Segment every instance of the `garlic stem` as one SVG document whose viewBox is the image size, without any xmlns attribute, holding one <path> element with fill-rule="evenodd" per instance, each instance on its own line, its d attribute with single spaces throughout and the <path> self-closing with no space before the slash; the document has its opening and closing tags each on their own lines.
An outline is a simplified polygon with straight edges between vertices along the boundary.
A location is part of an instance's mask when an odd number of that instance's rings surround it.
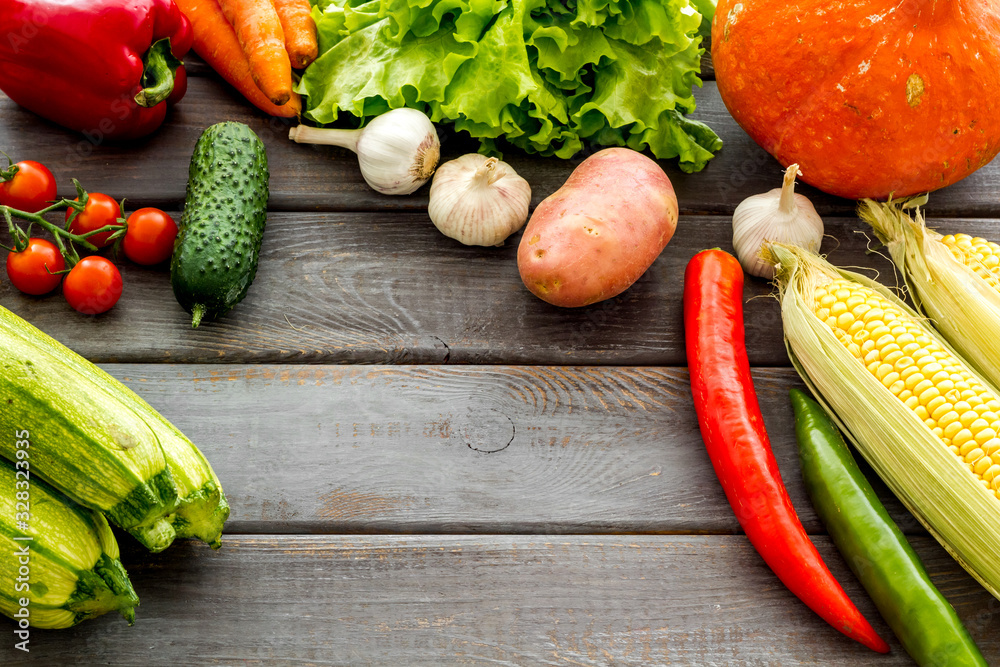
<svg viewBox="0 0 1000 667">
<path fill-rule="evenodd" d="M 494 156 L 486 159 L 484 163 L 477 169 L 472 180 L 473 185 L 482 187 L 490 185 L 500 178 L 501 175 L 496 168 L 499 161 Z"/>
<path fill-rule="evenodd" d="M 445 235 L 467 245 L 490 246 L 500 245 L 512 234 L 524 225 L 528 217 L 531 195 L 530 185 L 504 162 L 478 154 L 467 154 L 441 165 L 435 174 L 429 193 L 428 214 L 435 226 Z"/>
<path fill-rule="evenodd" d="M 321 128 L 316 128 L 299 124 L 289 130 L 289 138 L 297 143 L 305 143 L 337 146 L 349 149 L 356 153 L 359 140 L 363 129 L 350 130 Z"/>
<path fill-rule="evenodd" d="M 345 147 L 357 153 L 360 171 L 367 184 L 380 193 L 398 195 L 411 194 L 430 179 L 438 163 L 440 152 L 440 142 L 433 124 L 429 118 L 419 110 L 404 107 L 391 110 L 373 119 L 364 128 L 355 130 L 317 129 L 300 125 L 290 129 L 289 138 L 299 143 L 314 143 Z"/>
<path fill-rule="evenodd" d="M 779 210 L 783 213 L 790 215 L 796 213 L 797 207 L 794 190 L 796 177 L 801 176 L 801 172 L 797 163 L 791 165 L 785 170 L 779 203 Z"/>
<path fill-rule="evenodd" d="M 733 216 L 733 246 L 745 271 L 752 275 L 769 279 L 774 277 L 774 266 L 760 255 L 762 246 L 768 243 L 779 242 L 799 246 L 818 253 L 821 244 L 824 229 L 822 220 L 809 200 L 802 195 L 794 192 L 795 178 L 801 174 L 797 164 L 792 164 L 785 171 L 782 187 L 747 198 L 736 207 Z"/>
</svg>

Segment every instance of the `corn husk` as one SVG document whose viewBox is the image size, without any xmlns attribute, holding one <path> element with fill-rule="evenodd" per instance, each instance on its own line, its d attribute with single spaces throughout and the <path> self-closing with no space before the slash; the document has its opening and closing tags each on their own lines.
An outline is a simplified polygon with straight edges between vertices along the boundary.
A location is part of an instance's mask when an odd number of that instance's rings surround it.
<svg viewBox="0 0 1000 667">
<path fill-rule="evenodd" d="M 934 326 L 973 366 L 995 386 L 1000 385 L 1000 294 L 972 269 L 955 258 L 945 244 L 941 242 L 942 235 L 926 227 L 925 220 L 918 207 L 912 217 L 907 211 L 905 201 L 884 203 L 864 199 L 859 209 L 860 218 L 871 225 L 878 239 L 886 246 L 895 265 L 902 274 L 912 299 L 919 309 L 931 319 Z"/>
<path fill-rule="evenodd" d="M 908 306 L 886 288 L 862 275 L 836 268 L 817 255 L 797 247 L 775 244 L 764 250 L 775 265 L 786 345 L 793 365 L 802 378 L 867 461 L 898 498 L 956 560 L 991 593 L 1000 600 L 1000 502 L 911 410 L 876 379 L 842 344 L 828 326 L 813 313 L 815 287 L 841 277 L 871 288 L 919 321 L 925 332 L 953 354 L 955 350 Z M 996 393 L 994 386 L 986 380 L 982 384 Z M 973 376 L 982 377 L 966 364 Z"/>
</svg>

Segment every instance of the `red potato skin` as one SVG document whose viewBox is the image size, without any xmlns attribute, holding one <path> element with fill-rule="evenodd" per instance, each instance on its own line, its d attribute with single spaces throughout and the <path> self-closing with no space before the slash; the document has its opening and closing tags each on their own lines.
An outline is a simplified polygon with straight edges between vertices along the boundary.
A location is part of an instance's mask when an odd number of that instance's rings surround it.
<svg viewBox="0 0 1000 667">
<path fill-rule="evenodd" d="M 614 297 L 628 288 L 646 271 L 672 238 L 678 220 L 678 204 L 671 181 L 656 162 L 638 152 L 623 148 L 610 148 L 599 151 L 582 162 L 562 187 L 539 204 L 527 224 L 518 249 L 518 265 L 521 278 L 528 290 L 548 303 L 563 307 L 581 307 Z"/>
</svg>

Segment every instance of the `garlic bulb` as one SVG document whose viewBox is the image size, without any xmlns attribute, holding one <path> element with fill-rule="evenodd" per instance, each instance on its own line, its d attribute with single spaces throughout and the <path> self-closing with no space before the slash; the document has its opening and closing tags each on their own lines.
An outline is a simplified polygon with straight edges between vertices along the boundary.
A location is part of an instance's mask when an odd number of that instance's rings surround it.
<svg viewBox="0 0 1000 667">
<path fill-rule="evenodd" d="M 392 195 L 411 194 L 430 179 L 437 165 L 440 154 L 440 143 L 434 126 L 424 113 L 411 108 L 398 108 L 376 117 L 364 128 L 353 130 L 321 129 L 300 125 L 290 129 L 289 138 L 297 142 L 341 146 L 357 153 L 361 173 L 368 185 L 380 193 Z"/>
<path fill-rule="evenodd" d="M 795 245 L 814 252 L 819 251 L 824 231 L 824 223 L 807 197 L 794 193 L 795 177 L 801 173 L 797 164 L 792 164 L 786 169 L 782 188 L 749 197 L 738 205 L 733 214 L 733 246 L 745 272 L 755 276 L 770 279 L 774 278 L 774 266 L 759 256 L 764 242 L 780 242 Z"/>
<path fill-rule="evenodd" d="M 445 235 L 467 245 L 492 246 L 501 244 L 509 236 L 521 228 L 527 220 L 531 195 L 530 185 L 507 164 L 495 158 L 472 153 L 444 163 L 436 172 L 430 189 L 428 213 L 435 226 Z"/>
</svg>

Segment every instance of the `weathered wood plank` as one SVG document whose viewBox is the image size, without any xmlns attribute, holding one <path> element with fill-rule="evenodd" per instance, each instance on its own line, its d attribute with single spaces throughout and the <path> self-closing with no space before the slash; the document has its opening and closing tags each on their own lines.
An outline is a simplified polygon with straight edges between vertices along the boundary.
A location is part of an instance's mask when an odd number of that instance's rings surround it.
<svg viewBox="0 0 1000 667">
<path fill-rule="evenodd" d="M 832 629 L 784 588 L 742 536 L 528 537 L 507 536 L 289 537 L 229 537 L 219 552 L 185 542 L 155 556 L 130 550 L 122 556 L 142 601 L 134 628 L 109 614 L 65 631 L 32 631 L 30 655 L 16 654 L 9 639 L 0 650 L 6 665 L 88 665 L 102 663 L 182 666 L 211 664 L 392 665 L 772 665 L 872 665 L 876 655 Z M 939 587 L 951 601 L 990 662 L 1000 661 L 997 615 L 1000 605 L 928 537 L 913 542 Z M 892 653 L 876 658 L 879 665 L 913 665 L 826 537 L 816 539 L 817 546 L 858 607 L 892 646 Z"/>
<path fill-rule="evenodd" d="M 77 177 L 86 187 L 149 205 L 179 207 L 183 199 L 189 158 L 200 132 L 210 124 L 224 120 L 246 121 L 261 137 L 267 147 L 271 168 L 271 207 L 276 210 L 350 210 L 421 209 L 427 205 L 427 187 L 412 196 L 394 197 L 379 195 L 363 184 L 354 156 L 345 149 L 298 145 L 287 140 L 288 120 L 266 118 L 216 77 L 191 77 L 188 95 L 171 114 L 165 127 L 148 139 L 117 146 L 92 135 L 91 141 L 41 120 L 0 95 L 0 148 L 20 159 L 38 159 L 54 170 L 63 194 L 73 194 L 70 178 Z M 745 197 L 780 185 L 781 167 L 749 139 L 727 113 L 714 82 L 709 81 L 697 93 L 699 108 L 694 117 L 711 125 L 727 143 L 719 155 L 701 174 L 683 174 L 669 161 L 663 163 L 676 188 L 683 213 L 730 213 Z M 995 162 L 969 178 L 933 196 L 930 211 L 939 215 L 988 216 L 995 214 L 995 202 L 1000 200 L 1000 163 Z M 567 161 L 530 157 L 512 152 L 506 159 L 531 183 L 535 204 L 559 187 L 587 152 Z M 822 214 L 847 213 L 853 210 L 853 202 L 821 194 L 805 185 L 799 189 L 811 197 Z M 456 137 L 448 127 L 441 127 L 445 155 L 453 157 L 470 149 L 471 143 Z"/>
<path fill-rule="evenodd" d="M 740 530 L 708 459 L 695 418 L 686 371 L 677 368 L 291 366 L 109 365 L 108 370 L 128 384 L 198 444 L 216 469 L 233 507 L 227 531 L 245 533 L 732 533 Z M 801 385 L 793 370 L 757 369 L 754 375 L 773 449 L 794 503 L 808 531 L 823 532 L 801 482 L 788 388 Z M 923 530 L 869 471 L 892 516 L 911 534 Z"/>
<path fill-rule="evenodd" d="M 125 293 L 113 310 L 95 318 L 73 313 L 58 293 L 40 299 L 19 294 L 6 280 L 0 282 L 0 303 L 84 355 L 96 361 L 234 363 L 513 363 L 575 365 L 685 365 L 681 304 L 684 268 L 692 255 L 708 246 L 731 250 L 731 223 L 723 217 L 682 217 L 674 239 L 647 273 L 620 297 L 582 309 L 558 309 L 539 300 L 523 287 L 516 268 L 517 235 L 503 248 L 467 248 L 439 234 L 423 213 L 381 213 L 359 214 L 270 214 L 260 269 L 247 299 L 222 319 L 191 330 L 188 316 L 174 300 L 166 271 L 139 268 L 123 261 Z M 763 280 L 748 277 L 746 289 L 747 346 L 752 364 L 787 366 L 777 301 L 767 296 L 772 288 Z M 867 253 L 869 239 L 857 219 L 829 218 L 823 249 L 837 265 L 871 267 L 886 284 L 896 285 L 891 264 L 880 255 Z M 998 239 L 995 220 L 932 220 L 938 227 Z"/>
</svg>

